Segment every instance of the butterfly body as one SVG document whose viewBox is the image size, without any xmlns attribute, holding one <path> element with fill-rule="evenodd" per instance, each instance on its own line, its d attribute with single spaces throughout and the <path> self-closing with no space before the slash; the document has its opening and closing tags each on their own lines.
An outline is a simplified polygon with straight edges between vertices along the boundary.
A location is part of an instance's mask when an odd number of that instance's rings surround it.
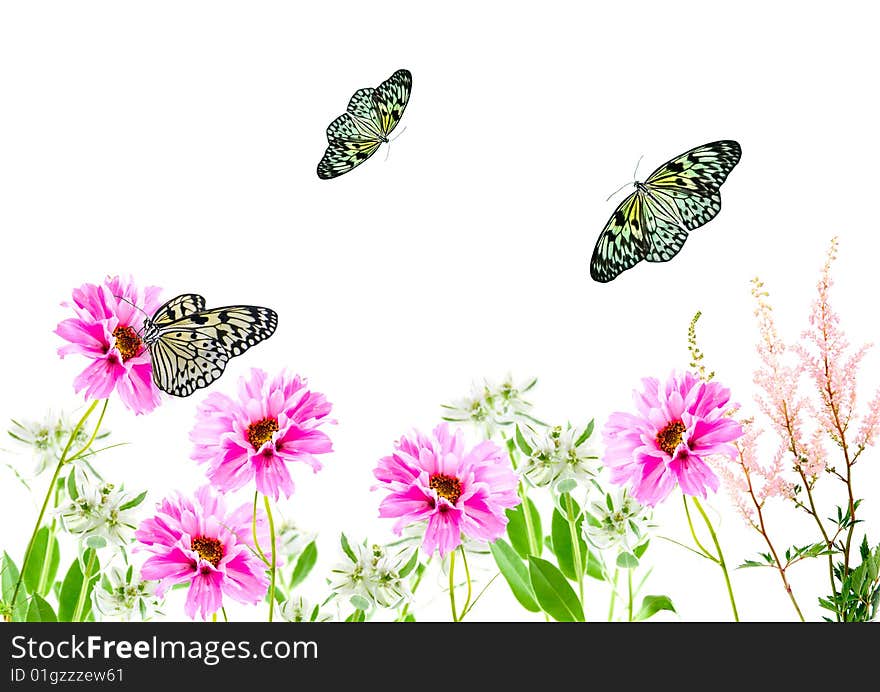
<svg viewBox="0 0 880 692">
<path fill-rule="evenodd" d="M 721 208 L 720 187 L 741 157 L 741 146 L 733 140 L 722 140 L 694 148 L 657 168 L 644 182 L 634 182 L 635 191 L 625 198 L 614 212 L 597 240 L 590 266 L 591 277 L 598 282 L 608 282 L 640 261 L 663 262 L 671 260 L 681 249 L 690 231 L 705 224 L 717 215 Z"/>
<path fill-rule="evenodd" d="M 142 340 L 150 352 L 153 380 L 157 387 L 172 395 L 186 397 L 198 389 L 206 387 L 222 375 L 229 360 L 271 336 L 277 327 L 277 313 L 271 309 L 257 306 L 239 305 L 205 309 L 205 298 L 196 294 L 182 294 L 170 300 L 160 307 L 152 317 L 145 317 Z"/>
<path fill-rule="evenodd" d="M 335 119 L 327 128 L 328 147 L 317 168 L 317 174 L 320 179 L 332 179 L 350 171 L 371 157 L 378 149 L 380 145 L 389 142 L 389 136 L 399 122 L 408 102 L 412 84 L 412 75 L 408 70 L 400 69 L 376 88 L 364 88 L 357 90 L 350 100 L 345 113 Z"/>
</svg>

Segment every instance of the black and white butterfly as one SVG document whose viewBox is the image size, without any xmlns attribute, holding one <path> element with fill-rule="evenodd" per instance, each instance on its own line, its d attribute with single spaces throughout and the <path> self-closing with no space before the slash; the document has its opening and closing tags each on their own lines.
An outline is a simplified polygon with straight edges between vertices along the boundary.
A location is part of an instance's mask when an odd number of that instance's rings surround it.
<svg viewBox="0 0 880 692">
<path fill-rule="evenodd" d="M 277 312 L 265 307 L 242 305 L 205 309 L 206 300 L 198 294 L 182 294 L 162 304 L 151 318 L 145 317 L 142 339 L 150 353 L 153 380 L 158 388 L 174 396 L 185 397 L 200 389 L 208 386 L 222 375 L 229 360 L 271 336 L 277 327 Z"/>
<path fill-rule="evenodd" d="M 721 208 L 720 188 L 741 158 L 741 147 L 737 141 L 721 140 L 696 147 L 661 165 L 645 181 L 632 184 L 637 189 L 620 203 L 606 224 L 597 241 L 590 264 L 590 276 L 597 282 L 608 282 L 643 260 L 651 262 L 668 262 L 679 252 L 691 231 L 707 223 L 717 215 Z"/>
</svg>

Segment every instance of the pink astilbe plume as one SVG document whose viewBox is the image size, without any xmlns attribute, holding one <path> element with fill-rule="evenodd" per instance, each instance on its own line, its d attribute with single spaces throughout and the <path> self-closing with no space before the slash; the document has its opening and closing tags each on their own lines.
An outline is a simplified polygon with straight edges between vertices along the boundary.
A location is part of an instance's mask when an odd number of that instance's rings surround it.
<svg viewBox="0 0 880 692">
<path fill-rule="evenodd" d="M 819 426 L 839 444 L 846 445 L 846 433 L 855 415 L 856 399 L 856 377 L 860 363 L 870 346 L 865 345 L 848 355 L 849 343 L 840 325 L 840 318 L 830 304 L 830 290 L 833 285 L 831 266 L 837 255 L 837 237 L 833 240 L 817 286 L 818 295 L 812 304 L 809 320 L 810 328 L 801 334 L 805 344 L 799 344 L 793 348 L 800 356 L 805 369 L 814 382 L 819 398 L 815 413 Z M 862 431 L 862 439 L 873 439 L 874 430 L 870 428 Z M 872 410 L 867 418 L 876 417 L 876 412 Z"/>
<path fill-rule="evenodd" d="M 757 441 L 762 431 L 751 422 L 746 422 L 744 426 L 744 435 L 733 443 L 738 451 L 734 460 L 718 460 L 715 467 L 731 500 L 746 521 L 757 530 L 762 530 L 755 515 L 762 510 L 767 500 L 774 497 L 793 498 L 793 486 L 782 476 L 785 468 L 784 456 L 785 448 L 780 448 L 774 456 L 770 464 L 765 466 L 760 463 Z"/>
</svg>

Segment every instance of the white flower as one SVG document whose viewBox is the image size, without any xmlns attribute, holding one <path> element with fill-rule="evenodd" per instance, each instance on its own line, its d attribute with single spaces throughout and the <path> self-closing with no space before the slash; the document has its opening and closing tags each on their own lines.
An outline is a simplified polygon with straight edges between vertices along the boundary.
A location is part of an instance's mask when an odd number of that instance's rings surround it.
<svg viewBox="0 0 880 692">
<path fill-rule="evenodd" d="M 601 550 L 617 546 L 628 551 L 633 549 L 647 540 L 650 530 L 655 526 L 652 522 L 652 513 L 650 509 L 642 505 L 628 495 L 625 489 L 617 489 L 614 495 L 606 493 L 603 502 L 591 502 L 587 517 L 583 520 L 582 531 L 584 539 L 597 548 Z"/>
<path fill-rule="evenodd" d="M 556 426 L 539 431 L 532 428 L 522 428 L 524 446 L 520 443 L 521 450 L 528 454 L 523 470 L 523 474 L 529 482 L 536 486 L 554 485 L 559 492 L 570 492 L 576 484 L 583 484 L 595 477 L 600 467 L 599 455 L 588 443 L 593 432 L 593 422 L 583 427 L 575 427 L 568 423 L 566 427 Z"/>
<path fill-rule="evenodd" d="M 41 421 L 28 421 L 20 422 L 14 419 L 8 433 L 19 444 L 31 448 L 35 462 L 33 475 L 37 476 L 50 467 L 58 463 L 75 426 L 64 412 L 54 415 L 50 410 Z M 69 453 L 76 453 L 88 440 L 88 432 L 80 428 L 69 446 Z M 109 433 L 103 433 L 102 437 Z"/>
<path fill-rule="evenodd" d="M 91 593 L 94 607 L 101 615 L 128 621 L 136 616 L 141 620 L 147 620 L 160 610 L 161 602 L 155 593 L 158 582 L 142 580 L 130 565 L 125 571 L 115 566 L 104 571 L 102 578 Z"/>
<path fill-rule="evenodd" d="M 306 547 L 315 539 L 316 535 L 314 532 L 309 532 L 305 531 L 291 521 L 285 519 L 280 522 L 276 530 L 277 542 L 280 555 L 285 557 L 286 560 L 290 560 L 301 554 Z"/>
<path fill-rule="evenodd" d="M 121 488 L 116 488 L 113 484 L 101 482 L 93 482 L 78 465 L 74 470 L 73 490 L 77 495 L 68 498 L 67 502 L 57 509 L 63 528 L 69 533 L 79 536 L 82 542 L 89 547 L 101 548 L 107 545 L 123 547 L 130 542 L 136 526 L 135 509 L 144 498 L 145 493 L 133 498 Z"/>
<path fill-rule="evenodd" d="M 411 597 L 409 588 L 402 573 L 410 564 L 412 549 L 404 549 L 390 555 L 385 547 L 374 544 L 369 546 L 365 542 L 347 546 L 353 555 L 346 554 L 346 561 L 331 570 L 330 587 L 337 595 L 348 598 L 357 609 L 365 610 L 374 605 L 386 608 L 393 608 Z"/>
<path fill-rule="evenodd" d="M 514 383 L 512 378 L 509 374 L 504 380 L 497 384 L 485 379 L 482 384 L 473 383 L 471 394 L 451 404 L 442 405 L 444 412 L 442 419 L 453 422 L 469 422 L 482 430 L 487 438 L 491 438 L 500 427 L 508 426 L 517 422 L 534 421 L 530 414 L 532 405 L 522 397 L 535 386 L 537 379 L 533 378 L 520 385 Z"/>
<path fill-rule="evenodd" d="M 331 616 L 326 614 L 321 613 L 319 606 L 313 606 L 306 600 L 301 597 L 286 600 L 281 605 L 279 611 L 281 616 L 285 621 L 292 622 L 323 622 L 331 620 Z"/>
</svg>

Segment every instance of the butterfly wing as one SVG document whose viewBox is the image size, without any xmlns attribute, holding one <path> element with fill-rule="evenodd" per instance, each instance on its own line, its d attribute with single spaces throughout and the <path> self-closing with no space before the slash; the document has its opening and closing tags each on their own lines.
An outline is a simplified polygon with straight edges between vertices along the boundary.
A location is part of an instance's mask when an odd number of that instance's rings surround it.
<svg viewBox="0 0 880 692">
<path fill-rule="evenodd" d="M 665 209 L 659 208 L 650 196 L 646 195 L 643 197 L 644 211 L 643 215 L 645 234 L 648 241 L 648 246 L 645 259 L 650 262 L 665 262 L 671 260 L 681 249 L 688 236 L 688 232 L 680 226 L 675 217 L 669 217 Z"/>
<path fill-rule="evenodd" d="M 374 154 L 382 142 L 382 138 L 366 125 L 367 121 L 346 113 L 333 121 L 328 128 L 327 135 L 329 144 L 317 168 L 318 177 L 322 179 L 331 179 L 339 176 L 351 170 L 365 161 Z"/>
<path fill-rule="evenodd" d="M 605 283 L 610 281 L 645 258 L 651 246 L 644 229 L 644 201 L 640 192 L 636 191 L 623 200 L 606 224 L 597 241 L 590 264 L 590 274 L 595 281 Z"/>
<path fill-rule="evenodd" d="M 206 387 L 222 375 L 230 357 L 218 342 L 207 332 L 190 328 L 183 328 L 179 330 L 169 331 L 165 330 L 156 341 L 150 344 L 150 351 L 153 381 L 159 389 L 178 397 L 187 397 L 198 389 Z"/>
<path fill-rule="evenodd" d="M 656 206 L 665 209 L 668 214 L 679 220 L 687 230 L 692 230 L 705 224 L 717 215 L 721 207 L 720 188 L 733 168 L 741 159 L 741 147 L 735 140 L 722 140 L 694 148 L 662 165 L 647 178 L 644 184 Z"/>
<path fill-rule="evenodd" d="M 173 322 L 184 316 L 204 310 L 206 302 L 202 296 L 197 294 L 181 294 L 171 299 L 157 309 L 151 321 L 157 326 L 159 326 Z"/>
<path fill-rule="evenodd" d="M 320 179 L 332 179 L 350 171 L 371 157 L 397 126 L 408 102 L 411 91 L 412 77 L 408 70 L 402 69 L 397 71 L 377 88 L 364 88 L 357 90 L 350 100 L 345 113 L 333 121 L 327 129 L 328 146 L 317 168 L 317 174 Z"/>
<path fill-rule="evenodd" d="M 386 138 L 396 128 L 408 103 L 410 97 L 412 85 L 412 75 L 407 69 L 399 69 L 390 78 L 382 83 L 375 91 L 373 98 L 379 119 L 379 124 Z"/>
<path fill-rule="evenodd" d="M 165 322 L 158 326 L 158 333 L 149 345 L 151 356 L 154 382 L 160 389 L 176 396 L 188 396 L 198 389 L 208 386 L 222 374 L 229 359 L 241 354 L 273 334 L 277 326 L 277 314 L 274 310 L 257 306 L 228 306 L 188 313 L 173 321 Z"/>
</svg>

